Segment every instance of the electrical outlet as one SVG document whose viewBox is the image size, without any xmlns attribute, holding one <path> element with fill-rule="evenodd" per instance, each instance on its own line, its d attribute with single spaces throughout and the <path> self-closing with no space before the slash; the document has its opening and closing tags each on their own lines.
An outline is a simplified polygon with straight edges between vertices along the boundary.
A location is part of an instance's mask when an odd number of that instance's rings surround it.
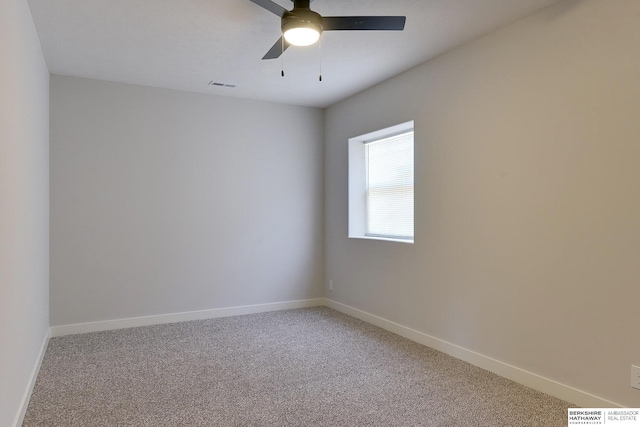
<svg viewBox="0 0 640 427">
<path fill-rule="evenodd" d="M 640 367 L 638 366 L 632 365 L 631 368 L 631 387 L 638 389 L 640 389 Z"/>
<path fill-rule="evenodd" d="M 332 291 L 333 291 L 334 287 L 334 285 L 333 280 L 329 280 L 329 290 Z"/>
</svg>

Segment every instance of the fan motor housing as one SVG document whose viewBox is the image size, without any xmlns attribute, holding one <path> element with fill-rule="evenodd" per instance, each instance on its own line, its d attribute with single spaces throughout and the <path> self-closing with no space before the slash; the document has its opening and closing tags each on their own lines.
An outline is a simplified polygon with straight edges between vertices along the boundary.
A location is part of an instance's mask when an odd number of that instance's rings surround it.
<svg viewBox="0 0 640 427">
<path fill-rule="evenodd" d="M 321 15 L 309 9 L 303 9 L 294 8 L 292 11 L 285 13 L 281 20 L 281 27 L 283 35 L 288 29 L 304 27 L 315 29 L 320 35 L 323 31 L 322 24 L 322 19 Z"/>
</svg>

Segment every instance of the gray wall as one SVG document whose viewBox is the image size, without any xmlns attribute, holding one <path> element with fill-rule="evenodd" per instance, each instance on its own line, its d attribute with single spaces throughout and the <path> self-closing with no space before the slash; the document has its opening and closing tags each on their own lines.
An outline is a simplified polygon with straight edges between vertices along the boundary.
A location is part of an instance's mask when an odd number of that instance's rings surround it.
<svg viewBox="0 0 640 427">
<path fill-rule="evenodd" d="M 335 280 L 335 290 L 326 293 L 332 299 L 622 405 L 640 407 L 640 391 L 629 387 L 630 364 L 640 364 L 638 305 L 640 298 L 640 143 L 640 56 L 638 52 L 640 5 L 636 0 L 594 1 L 564 1 L 407 72 L 328 109 L 325 114 L 326 278 Z M 415 245 L 348 239 L 347 138 L 410 120 L 416 120 L 416 218 Z"/>
<path fill-rule="evenodd" d="M 322 297 L 323 259 L 323 110 L 58 76 L 51 78 L 51 326 L 179 312 Z"/>
<path fill-rule="evenodd" d="M 31 375 L 48 333 L 49 257 L 49 76 L 27 2 L 23 0 L 1 0 L 0 5 L 0 426 L 11 426 L 18 417 L 24 395 L 28 388 Z"/>
</svg>

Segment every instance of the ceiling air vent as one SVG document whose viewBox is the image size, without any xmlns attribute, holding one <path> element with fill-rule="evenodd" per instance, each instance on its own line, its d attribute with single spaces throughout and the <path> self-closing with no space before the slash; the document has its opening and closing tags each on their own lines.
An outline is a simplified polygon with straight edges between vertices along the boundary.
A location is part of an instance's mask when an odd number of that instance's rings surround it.
<svg viewBox="0 0 640 427">
<path fill-rule="evenodd" d="M 219 82 L 211 81 L 207 84 L 210 86 L 222 87 L 231 88 L 235 88 L 236 86 L 235 84 L 231 84 Z"/>
</svg>

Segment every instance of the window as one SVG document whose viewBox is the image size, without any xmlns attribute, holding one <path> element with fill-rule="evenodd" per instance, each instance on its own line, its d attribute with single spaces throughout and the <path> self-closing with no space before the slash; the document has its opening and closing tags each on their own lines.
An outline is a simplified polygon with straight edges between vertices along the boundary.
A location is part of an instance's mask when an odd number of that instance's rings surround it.
<svg viewBox="0 0 640 427">
<path fill-rule="evenodd" d="M 368 238 L 409 242 L 414 241 L 414 138 L 413 121 L 349 139 L 349 237 L 358 238 Z"/>
</svg>

